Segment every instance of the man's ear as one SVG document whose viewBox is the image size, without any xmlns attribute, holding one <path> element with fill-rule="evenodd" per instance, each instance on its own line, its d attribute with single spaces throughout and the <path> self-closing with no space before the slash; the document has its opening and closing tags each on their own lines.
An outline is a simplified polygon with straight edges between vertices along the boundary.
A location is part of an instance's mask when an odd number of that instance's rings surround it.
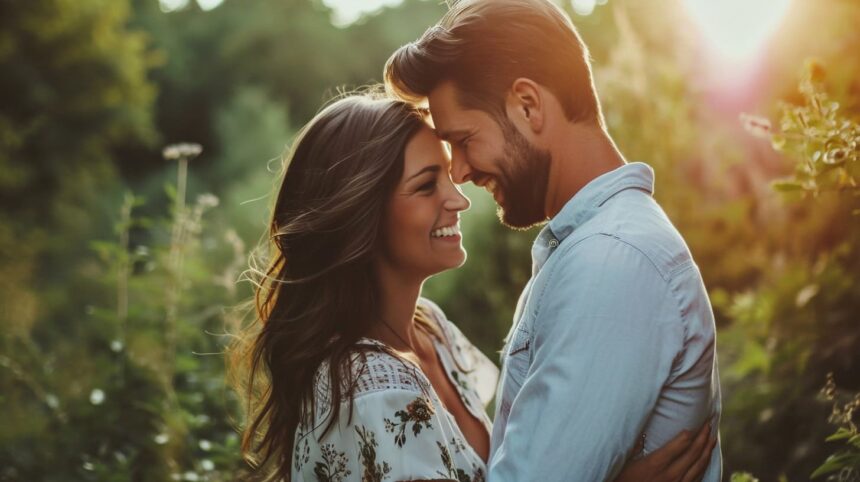
<svg viewBox="0 0 860 482">
<path fill-rule="evenodd" d="M 542 97 L 542 93 L 538 84 L 529 78 L 517 78 L 512 84 L 506 100 L 506 109 L 508 117 L 514 124 L 525 132 L 531 132 L 538 135 L 542 130 L 545 120 L 545 101 Z"/>
</svg>

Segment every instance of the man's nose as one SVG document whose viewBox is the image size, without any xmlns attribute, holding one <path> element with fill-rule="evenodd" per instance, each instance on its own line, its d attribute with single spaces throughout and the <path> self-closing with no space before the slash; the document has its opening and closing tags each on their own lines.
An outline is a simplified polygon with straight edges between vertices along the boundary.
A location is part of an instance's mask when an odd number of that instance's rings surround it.
<svg viewBox="0 0 860 482">
<path fill-rule="evenodd" d="M 453 149 L 451 160 L 451 176 L 453 181 L 457 184 L 462 184 L 471 180 L 471 175 L 472 171 L 469 165 L 465 160 L 465 156 L 461 149 Z"/>
</svg>

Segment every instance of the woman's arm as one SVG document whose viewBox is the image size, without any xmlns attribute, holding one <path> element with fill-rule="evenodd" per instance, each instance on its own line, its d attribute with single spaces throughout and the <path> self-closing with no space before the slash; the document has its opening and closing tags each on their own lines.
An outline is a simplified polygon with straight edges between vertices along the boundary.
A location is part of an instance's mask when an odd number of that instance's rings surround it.
<svg viewBox="0 0 860 482">
<path fill-rule="evenodd" d="M 666 445 L 642 458 L 628 463 L 614 482 L 692 482 L 701 480 L 710 461 L 717 439 L 710 436 L 712 420 L 707 420 L 695 435 L 687 431 L 682 432 Z M 641 450 L 641 439 L 634 451 L 635 453 Z"/>
</svg>

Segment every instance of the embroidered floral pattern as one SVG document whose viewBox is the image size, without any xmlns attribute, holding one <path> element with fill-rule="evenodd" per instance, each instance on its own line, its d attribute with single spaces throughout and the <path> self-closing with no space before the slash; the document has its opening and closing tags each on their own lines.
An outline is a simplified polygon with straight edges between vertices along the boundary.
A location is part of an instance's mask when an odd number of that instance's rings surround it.
<svg viewBox="0 0 860 482">
<path fill-rule="evenodd" d="M 317 462 L 314 468 L 314 472 L 319 482 L 341 482 L 352 473 L 348 468 L 348 459 L 345 453 L 336 451 L 333 444 L 325 444 L 321 446 L 321 450 L 323 461 Z"/>
<path fill-rule="evenodd" d="M 310 453 L 310 447 L 307 438 L 303 435 L 300 434 L 297 439 L 302 441 L 295 444 L 294 451 L 294 466 L 297 471 L 300 471 L 303 466 L 309 461 Z"/>
<path fill-rule="evenodd" d="M 466 450 L 466 448 L 465 444 L 462 440 L 457 437 L 452 437 L 451 441 L 449 443 L 450 446 L 454 448 L 454 453 L 459 453 L 465 450 Z"/>
<path fill-rule="evenodd" d="M 442 442 L 436 441 L 437 445 L 440 451 L 440 456 L 443 464 L 447 472 L 439 471 L 438 474 L 444 477 L 450 478 L 460 482 L 484 482 L 485 479 L 483 469 L 473 466 L 473 475 L 470 476 L 466 471 L 454 465 L 451 454 L 447 447 Z"/>
<path fill-rule="evenodd" d="M 391 482 L 399 480 L 447 479 L 457 482 L 485 482 L 485 462 L 471 449 L 452 416 L 447 414 L 430 381 L 420 369 L 380 350 L 368 350 L 357 369 L 351 411 L 344 410 L 329 430 L 325 430 L 331 402 L 331 387 L 327 377 L 328 365 L 324 364 L 319 368 L 315 394 L 316 413 L 307 414 L 308 423 L 297 428 L 294 448 L 291 479 L 324 482 Z M 448 343 L 437 343 L 436 347 L 442 367 L 467 409 L 489 428 L 490 423 L 483 409 L 484 397 L 495 382 L 494 366 L 436 309 L 434 318 Z M 369 338 L 359 342 L 365 345 L 383 345 Z"/>
<path fill-rule="evenodd" d="M 359 457 L 363 467 L 361 479 L 362 482 L 381 482 L 388 475 L 391 470 L 389 463 L 384 461 L 380 464 L 376 462 L 377 457 L 376 450 L 378 444 L 375 438 L 375 434 L 362 425 L 354 427 L 359 437 Z"/>
<path fill-rule="evenodd" d="M 406 441 L 406 436 L 405 432 L 408 425 L 411 421 L 413 435 L 417 437 L 423 428 L 432 429 L 430 421 L 435 412 L 429 400 L 422 396 L 409 403 L 404 410 L 399 410 L 395 412 L 394 416 L 398 418 L 399 422 L 384 418 L 386 432 L 395 433 L 395 443 L 402 448 Z"/>
<path fill-rule="evenodd" d="M 468 378 L 464 376 L 462 378 L 457 370 L 452 370 L 450 373 L 452 379 L 456 384 L 460 390 L 462 395 L 461 397 L 463 402 L 468 408 L 472 408 L 470 398 L 467 394 L 472 396 L 474 392 L 468 381 Z"/>
</svg>

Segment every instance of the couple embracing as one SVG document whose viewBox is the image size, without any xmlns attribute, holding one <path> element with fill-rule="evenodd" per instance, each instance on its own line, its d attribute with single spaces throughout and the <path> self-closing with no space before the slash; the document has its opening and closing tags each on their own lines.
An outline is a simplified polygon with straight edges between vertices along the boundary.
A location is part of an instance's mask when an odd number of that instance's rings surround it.
<svg viewBox="0 0 860 482">
<path fill-rule="evenodd" d="M 330 104 L 303 128 L 288 157 L 270 223 L 271 256 L 256 291 L 256 332 L 235 353 L 248 370 L 245 382 L 251 396 L 243 451 L 266 479 L 296 481 L 385 481 L 439 480 L 470 481 L 720 481 L 721 461 L 718 434 L 720 403 L 713 315 L 701 275 L 682 238 L 653 198 L 654 175 L 645 163 L 627 163 L 606 131 L 589 67 L 587 50 L 566 14 L 548 0 L 464 0 L 453 4 L 446 15 L 419 39 L 396 50 L 385 66 L 385 93 L 352 94 Z M 503 224 L 516 229 L 543 225 L 532 246 L 532 276 L 519 299 L 501 357 L 501 373 L 431 301 L 421 297 L 421 286 L 428 277 L 465 263 L 458 217 L 471 205 L 457 185 L 469 181 L 492 192 Z M 495 419 L 491 422 L 484 407 L 495 398 Z"/>
</svg>

